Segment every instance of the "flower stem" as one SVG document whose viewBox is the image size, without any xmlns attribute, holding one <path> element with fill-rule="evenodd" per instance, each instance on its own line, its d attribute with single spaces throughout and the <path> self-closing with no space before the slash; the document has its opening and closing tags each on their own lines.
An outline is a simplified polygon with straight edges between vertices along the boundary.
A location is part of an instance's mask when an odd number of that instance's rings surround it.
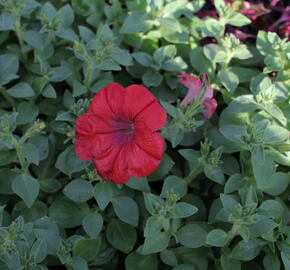
<svg viewBox="0 0 290 270">
<path fill-rule="evenodd" d="M 92 66 L 91 62 L 90 61 L 87 65 L 87 69 L 85 75 L 84 85 L 88 88 L 90 87 L 91 80 Z"/>
<path fill-rule="evenodd" d="M 19 161 L 19 162 L 24 173 L 26 173 L 28 169 L 28 165 L 29 166 L 24 157 L 22 150 L 22 144 L 15 139 L 13 137 L 13 144 L 17 154 Z"/>
<path fill-rule="evenodd" d="M 186 176 L 185 180 L 188 184 L 201 172 L 203 167 L 201 163 L 199 163 L 195 168 L 195 169 L 191 171 L 187 177 Z"/>
<path fill-rule="evenodd" d="M 23 61 L 26 67 L 28 66 L 28 60 L 27 55 L 24 51 L 25 44 L 23 38 L 23 34 L 22 32 L 20 18 L 15 24 L 15 31 L 17 36 L 21 51 L 21 55 L 23 59 Z"/>
</svg>

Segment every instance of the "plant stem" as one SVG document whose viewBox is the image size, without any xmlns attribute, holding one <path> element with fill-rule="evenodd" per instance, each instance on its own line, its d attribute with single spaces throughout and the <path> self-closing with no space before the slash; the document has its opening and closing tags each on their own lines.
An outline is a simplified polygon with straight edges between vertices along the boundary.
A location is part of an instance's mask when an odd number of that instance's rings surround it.
<svg viewBox="0 0 290 270">
<path fill-rule="evenodd" d="M 21 167 L 24 173 L 26 173 L 28 169 L 28 163 L 26 161 L 22 152 L 22 144 L 17 141 L 17 140 L 13 138 L 13 144 L 15 148 L 17 155 L 18 156 Z"/>
<path fill-rule="evenodd" d="M 91 62 L 88 62 L 87 67 L 87 69 L 85 75 L 84 85 L 88 88 L 90 87 L 91 80 L 92 66 Z"/>
<path fill-rule="evenodd" d="M 25 45 L 23 38 L 23 34 L 22 32 L 20 18 L 15 24 L 15 30 L 20 46 L 21 51 L 21 55 L 23 59 L 23 61 L 26 67 L 28 66 L 28 59 L 26 53 L 24 53 L 24 49 Z"/>
<path fill-rule="evenodd" d="M 200 163 L 195 167 L 196 168 L 189 173 L 189 174 L 185 179 L 185 181 L 189 184 L 201 171 L 203 167 L 201 163 Z"/>
</svg>

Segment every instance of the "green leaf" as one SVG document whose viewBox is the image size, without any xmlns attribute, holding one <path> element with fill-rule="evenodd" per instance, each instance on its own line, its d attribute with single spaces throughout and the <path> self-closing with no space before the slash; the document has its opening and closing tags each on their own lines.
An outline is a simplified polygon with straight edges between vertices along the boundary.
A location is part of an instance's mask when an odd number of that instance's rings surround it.
<svg viewBox="0 0 290 270">
<path fill-rule="evenodd" d="M 86 270 L 90 269 L 88 267 L 87 261 L 80 257 L 74 257 L 76 258 L 72 258 L 70 262 L 68 263 L 72 266 L 73 270 Z"/>
<path fill-rule="evenodd" d="M 34 144 L 30 143 L 24 143 L 23 146 L 22 150 L 25 157 L 29 162 L 37 165 L 39 164 L 40 158 L 38 149 Z"/>
<path fill-rule="evenodd" d="M 164 218 L 157 216 L 151 216 L 147 219 L 146 224 L 144 230 L 144 237 L 150 237 L 148 236 L 158 233 L 156 232 L 160 232 L 163 227 L 164 219 Z"/>
<path fill-rule="evenodd" d="M 172 127 L 168 130 L 169 137 L 173 148 L 174 148 L 181 142 L 184 137 L 184 130 L 183 128 L 176 125 Z"/>
<path fill-rule="evenodd" d="M 114 219 L 112 220 L 111 220 L 107 227 L 106 234 L 107 239 L 110 244 L 115 248 L 125 253 L 129 253 L 133 249 L 136 242 L 137 238 L 136 230 L 130 225 L 118 220 Z"/>
<path fill-rule="evenodd" d="M 17 110 L 19 113 L 17 116 L 17 124 L 24 125 L 22 124 L 26 124 L 35 120 L 39 113 L 39 107 L 34 105 L 29 102 L 22 102 L 18 104 Z"/>
<path fill-rule="evenodd" d="M 149 181 L 150 180 L 153 181 L 161 179 L 167 175 L 173 166 L 174 165 L 174 161 L 165 153 L 157 170 L 149 176 L 147 177 Z"/>
<path fill-rule="evenodd" d="M 150 67 L 153 63 L 153 59 L 152 59 L 151 55 L 148 54 L 143 52 L 135 52 L 137 53 L 133 53 L 132 55 L 135 60 L 142 65 L 146 67 Z"/>
<path fill-rule="evenodd" d="M 145 203 L 145 207 L 148 212 L 152 215 L 154 215 L 158 214 L 160 210 L 165 204 L 164 200 L 158 196 L 150 193 L 143 193 Z"/>
<path fill-rule="evenodd" d="M 239 83 L 239 79 L 237 75 L 233 72 L 228 70 L 224 71 L 221 71 L 219 74 L 219 78 L 223 86 L 231 93 L 235 91 Z"/>
<path fill-rule="evenodd" d="M 117 196 L 119 197 L 114 198 L 112 202 L 114 210 L 119 219 L 135 227 L 139 226 L 138 225 L 139 217 L 139 211 L 137 203 L 132 199 L 129 197 L 121 196 Z"/>
<path fill-rule="evenodd" d="M 210 231 L 207 236 L 206 241 L 207 244 L 213 246 L 217 247 L 221 247 L 225 246 L 228 240 L 228 236 L 227 233 L 220 229 L 215 229 L 211 231 Z"/>
<path fill-rule="evenodd" d="M 169 243 L 170 237 L 166 232 L 159 232 L 161 233 L 156 233 L 145 238 L 144 244 L 142 249 L 141 252 L 142 255 L 146 255 L 160 252 L 166 249 Z"/>
<path fill-rule="evenodd" d="M 227 53 L 223 47 L 219 45 L 213 44 L 209 44 L 203 47 L 203 52 L 206 57 L 211 61 L 216 62 L 214 63 L 219 63 L 226 62 L 228 59 L 228 57 Z"/>
<path fill-rule="evenodd" d="M 225 27 L 219 20 L 212 18 L 207 18 L 203 21 L 203 25 L 200 28 L 200 29 L 204 36 L 209 37 L 217 37 L 218 39 L 223 37 L 225 29 Z"/>
<path fill-rule="evenodd" d="M 55 99 L 57 96 L 56 92 L 54 88 L 51 84 L 48 84 L 42 91 L 42 93 L 41 91 L 42 96 L 53 99 Z"/>
<path fill-rule="evenodd" d="M 59 9 L 56 14 L 56 17 L 60 19 L 63 26 L 69 26 L 73 23 L 74 19 L 74 11 L 69 4 L 66 4 L 66 5 Z"/>
<path fill-rule="evenodd" d="M 39 193 L 39 185 L 38 181 L 31 176 L 26 174 L 22 174 L 15 177 L 12 182 L 12 189 L 17 195 L 23 199 L 26 205 L 30 208 L 33 204 L 37 197 Z"/>
<path fill-rule="evenodd" d="M 260 188 L 266 193 L 270 195 L 275 196 L 279 195 L 284 192 L 287 188 L 289 184 L 290 179 L 288 174 L 281 172 L 275 172 L 271 177 L 266 179 L 265 182 L 261 183 L 263 182 L 260 183 Z"/>
<path fill-rule="evenodd" d="M 93 186 L 87 181 L 83 179 L 75 179 L 68 183 L 64 189 L 63 192 L 65 195 L 67 197 L 73 201 L 82 203 L 87 201 L 93 197 Z"/>
<path fill-rule="evenodd" d="M 42 37 L 41 33 L 37 32 L 39 31 L 30 30 L 28 31 L 23 32 L 23 37 L 26 42 L 34 48 L 36 49 L 43 50 L 45 46 L 45 43 Z"/>
<path fill-rule="evenodd" d="M 124 66 L 128 66 L 132 64 L 132 58 L 129 52 L 125 50 L 117 48 L 112 52 L 110 56 L 119 64 Z"/>
<path fill-rule="evenodd" d="M 86 260 L 86 261 L 90 261 L 94 259 L 100 251 L 101 247 L 101 239 L 99 238 L 97 239 L 82 239 L 76 242 L 76 243 L 73 249 L 73 254 L 74 256 L 78 256 Z"/>
<path fill-rule="evenodd" d="M 225 178 L 221 167 L 220 166 L 216 166 L 208 165 L 204 168 L 204 172 L 207 177 L 213 181 L 220 184 L 224 184 L 225 180 Z"/>
<path fill-rule="evenodd" d="M 198 208 L 190 204 L 183 202 L 178 202 L 172 209 L 169 214 L 171 216 L 169 217 L 178 218 L 186 218 L 193 215 L 194 214 L 198 211 Z"/>
<path fill-rule="evenodd" d="M 249 18 L 242 14 L 234 11 L 230 9 L 227 9 L 226 13 L 226 17 L 224 19 L 226 20 L 226 24 L 228 24 L 239 27 L 246 25 L 251 23 L 251 20 Z"/>
<path fill-rule="evenodd" d="M 120 30 L 120 33 L 123 34 L 133 34 L 139 32 L 145 32 L 151 29 L 152 25 L 153 25 L 147 13 L 145 13 L 138 11 L 134 11 L 134 12 L 126 17 Z"/>
<path fill-rule="evenodd" d="M 72 74 L 72 72 L 68 65 L 66 65 L 63 63 L 62 62 L 61 66 L 57 67 L 52 69 L 52 75 L 50 79 L 50 81 L 55 82 L 60 82 L 65 80 L 69 78 Z"/>
<path fill-rule="evenodd" d="M 73 97 L 77 97 L 82 95 L 86 93 L 87 92 L 87 88 L 78 81 L 76 79 L 73 83 Z"/>
<path fill-rule="evenodd" d="M 97 212 L 95 212 L 88 215 L 83 219 L 82 224 L 83 227 L 85 231 L 91 238 L 95 238 L 98 236 L 102 229 L 103 225 L 103 219 L 101 215 Z"/>
<path fill-rule="evenodd" d="M 238 203 L 234 198 L 233 200 L 232 196 L 224 194 L 220 194 L 221 201 L 223 205 L 223 206 L 227 211 L 231 213 L 235 211 L 235 209 L 238 204 Z"/>
<path fill-rule="evenodd" d="M 32 246 L 30 252 L 34 258 L 34 260 L 36 263 L 40 263 L 41 262 L 46 258 L 47 254 L 47 245 L 45 240 L 43 239 L 37 239 Z"/>
<path fill-rule="evenodd" d="M 268 38 L 269 37 L 267 32 L 263 31 L 259 31 L 257 37 L 257 45 L 256 45 L 258 50 L 260 51 L 262 55 L 270 55 L 274 53 L 274 49 L 271 43 Z M 280 39 L 276 33 L 270 33 L 272 34 L 272 38 L 273 44 L 280 40 Z"/>
<path fill-rule="evenodd" d="M 161 47 L 154 51 L 153 58 L 157 63 L 162 64 L 164 61 L 169 60 L 175 57 L 177 53 L 177 51 L 176 46 L 172 45 L 168 45 Z"/>
<path fill-rule="evenodd" d="M 182 30 L 181 26 L 178 20 L 172 17 L 162 17 L 157 20 L 160 22 L 161 26 L 162 26 L 172 31 L 177 32 L 181 32 Z"/>
<path fill-rule="evenodd" d="M 174 106 L 166 102 L 161 101 L 161 103 L 164 108 L 168 114 L 174 118 L 177 118 L 178 116 L 178 109 Z"/>
<path fill-rule="evenodd" d="M 286 142 L 289 137 L 289 131 L 286 129 L 277 125 L 268 125 L 264 132 L 264 143 L 269 144 L 276 144 Z"/>
<path fill-rule="evenodd" d="M 285 270 L 286 270 L 290 269 L 290 258 L 289 253 L 287 253 L 281 252 L 281 256 L 283 264 L 284 264 Z"/>
<path fill-rule="evenodd" d="M 88 162 L 86 162 L 80 159 L 76 154 L 74 149 L 74 145 L 71 145 L 62 152 L 58 157 L 55 165 L 57 169 L 58 169 L 69 176 L 71 176 L 73 173 L 81 171 L 89 165 Z"/>
<path fill-rule="evenodd" d="M 267 181 L 275 172 L 275 164 L 271 158 L 267 155 L 265 155 L 264 162 L 262 163 L 260 162 L 256 162 L 256 160 L 252 158 L 251 161 L 252 161 L 253 171 L 256 181 L 258 189 L 263 189 L 264 186 Z"/>
<path fill-rule="evenodd" d="M 25 203 L 26 202 L 21 201 L 17 203 L 13 209 L 13 216 L 23 216 L 24 220 L 27 222 L 34 221 L 45 216 L 47 216 L 48 209 L 45 203 L 42 202 L 38 200 L 37 199 L 29 209 Z"/>
<path fill-rule="evenodd" d="M 275 200 L 267 200 L 263 202 L 262 202 L 258 210 L 262 215 L 268 216 L 275 219 L 279 219 L 283 215 L 284 211 L 283 205 L 279 202 Z"/>
<path fill-rule="evenodd" d="M 129 182 L 126 183 L 127 186 L 133 189 L 145 192 L 150 192 L 150 187 L 146 178 L 143 178 L 131 177 L 129 181 Z"/>
<path fill-rule="evenodd" d="M 165 16 L 172 17 L 176 17 L 181 13 L 192 10 L 187 7 L 188 2 L 185 0 L 175 0 L 177 1 L 172 1 L 167 3 L 163 9 L 163 12 Z"/>
<path fill-rule="evenodd" d="M 40 189 L 45 192 L 48 193 L 54 193 L 59 190 L 62 186 L 60 182 L 57 180 L 53 178 L 50 178 L 46 179 L 42 179 L 40 182 Z"/>
<path fill-rule="evenodd" d="M 268 104 L 268 105 L 263 107 L 264 110 L 269 114 L 276 119 L 284 126 L 286 126 L 287 120 L 287 119 L 284 115 L 284 114 L 278 106 L 274 104 Z"/>
<path fill-rule="evenodd" d="M 184 226 L 178 231 L 177 237 L 180 243 L 186 247 L 189 248 L 198 248 L 205 245 L 206 243 L 207 231 L 201 226 L 197 224 L 188 224 Z"/>
<path fill-rule="evenodd" d="M 89 212 L 89 209 L 87 204 L 83 203 L 76 203 L 64 197 L 58 197 L 52 204 L 49 209 L 50 217 L 54 219 L 58 224 L 65 228 L 72 228 L 81 225 L 84 218 Z"/>
<path fill-rule="evenodd" d="M 231 193 L 238 190 L 243 187 L 244 182 L 243 178 L 241 174 L 235 174 L 231 175 L 225 184 L 224 188 L 224 192 L 227 193 Z"/>
<path fill-rule="evenodd" d="M 37 219 L 34 223 L 34 227 L 33 229 L 37 238 L 45 240 L 47 245 L 47 253 L 50 254 L 56 254 L 58 246 L 59 246 L 61 239 L 60 237 L 58 228 L 55 221 L 51 218 L 45 217 L 40 218 L 42 219 Z"/>
<path fill-rule="evenodd" d="M 0 151 L 0 166 L 4 166 L 9 164 L 15 160 L 17 155 L 16 156 L 16 152 L 13 150 L 9 151 Z M 0 189 L 1 191 L 1 187 Z"/>
<path fill-rule="evenodd" d="M 14 30 L 15 28 L 15 24 L 18 19 L 19 19 L 19 15 L 13 14 L 9 12 L 9 13 L 6 11 L 7 12 L 3 12 L 0 16 L 0 31 Z"/>
<path fill-rule="evenodd" d="M 266 270 L 280 270 L 280 261 L 277 255 L 272 253 L 268 253 L 264 256 L 263 261 L 263 265 L 265 269 Z"/>
<path fill-rule="evenodd" d="M 160 26 L 159 30 L 162 37 L 166 40 L 171 43 L 184 43 L 184 44 L 188 43 L 188 30 L 180 24 L 178 20 L 174 18 L 166 18 L 162 17 L 164 18 L 159 18 Z"/>
<path fill-rule="evenodd" d="M 231 269 L 240 270 L 241 268 L 241 263 L 237 260 L 233 260 L 235 259 L 229 258 L 231 257 L 227 255 L 229 254 L 223 254 L 221 257 L 221 264 L 223 268 L 223 270 L 233 270 Z"/>
<path fill-rule="evenodd" d="M 230 254 L 230 257 L 237 260 L 246 261 L 250 261 L 252 260 L 258 255 L 265 244 L 265 242 L 259 239 L 251 239 L 247 242 L 243 240 L 238 243 L 233 249 Z"/>
<path fill-rule="evenodd" d="M 220 132 L 222 133 L 224 137 L 231 141 L 238 143 L 243 144 L 244 140 L 244 137 L 248 136 L 248 134 L 246 128 L 242 126 L 234 125 L 227 125 L 220 128 Z"/>
<path fill-rule="evenodd" d="M 125 260 L 125 264 L 126 270 L 137 270 L 135 269 L 142 270 L 149 270 L 147 269 L 153 270 L 157 270 L 158 268 L 158 261 L 157 256 L 153 254 L 151 255 L 141 255 L 136 253 L 132 253 L 128 255 Z"/>
<path fill-rule="evenodd" d="M 19 59 L 17 55 L 15 54 L 1 54 L 0 57 L 0 85 L 3 85 L 9 82 L 13 79 L 17 78 L 16 72 L 17 74 L 19 67 Z"/>
<path fill-rule="evenodd" d="M 171 194 L 175 194 L 178 195 L 179 198 L 181 198 L 186 194 L 187 190 L 187 184 L 185 180 L 179 177 L 171 175 L 172 176 L 168 176 L 164 181 L 162 189 L 160 196 L 164 198 L 166 198 L 170 196 Z"/>
<path fill-rule="evenodd" d="M 195 150 L 191 149 L 181 149 L 183 150 L 178 150 L 178 151 L 184 159 L 185 159 L 190 162 L 197 163 L 198 163 L 198 160 L 201 156 L 200 151 Z"/>
<path fill-rule="evenodd" d="M 103 181 L 98 183 L 97 183 L 94 188 L 94 197 L 96 200 L 99 206 L 103 211 L 112 199 L 113 198 L 113 194 L 111 188 L 107 182 Z"/>
<path fill-rule="evenodd" d="M 168 265 L 173 267 L 178 265 L 178 263 L 175 253 L 171 250 L 165 249 L 167 250 L 163 250 L 160 254 L 160 257 L 163 263 L 164 263 Z"/>
<path fill-rule="evenodd" d="M 196 70 L 201 73 L 202 72 L 206 72 L 210 74 L 212 73 L 215 65 L 215 63 L 211 61 L 206 57 L 205 56 L 203 52 L 203 48 L 199 47 L 197 47 L 192 50 L 191 50 L 189 55 L 191 64 L 194 68 Z"/>
<path fill-rule="evenodd" d="M 161 83 L 163 79 L 163 78 L 159 72 L 152 69 L 148 69 L 142 77 L 142 79 L 144 82 L 146 86 L 159 86 Z"/>
<path fill-rule="evenodd" d="M 166 70 L 167 71 L 176 71 L 181 72 L 179 71 L 183 70 L 187 68 L 187 65 L 181 57 L 175 57 L 174 59 L 170 59 L 166 61 L 162 64 L 162 69 Z"/>
<path fill-rule="evenodd" d="M 120 65 L 116 63 L 113 59 L 107 58 L 108 59 L 103 59 L 101 62 L 96 65 L 96 67 L 102 70 L 112 70 L 117 71 L 121 70 L 121 69 Z"/>
<path fill-rule="evenodd" d="M 8 88 L 7 93 L 13 97 L 18 98 L 29 98 L 34 96 L 35 95 L 34 91 L 28 83 L 22 82 L 15 85 L 9 89 Z"/>
</svg>

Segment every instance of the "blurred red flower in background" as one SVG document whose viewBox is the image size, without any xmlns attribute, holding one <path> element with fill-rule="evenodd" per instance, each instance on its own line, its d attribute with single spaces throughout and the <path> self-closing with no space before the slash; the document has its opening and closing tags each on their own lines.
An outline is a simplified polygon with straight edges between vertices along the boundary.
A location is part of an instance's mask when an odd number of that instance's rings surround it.
<svg viewBox="0 0 290 270">
<path fill-rule="evenodd" d="M 166 121 L 166 113 L 151 93 L 145 88 L 139 85 L 132 85 L 126 88 L 117 83 L 112 83 L 99 91 L 95 96 L 92 101 L 88 112 L 78 117 L 76 121 L 76 130 L 75 151 L 80 158 L 87 161 L 93 160 L 95 167 L 103 179 L 117 183 L 123 183 L 128 182 L 131 176 L 144 177 L 150 174 L 157 169 L 161 161 L 164 150 L 164 142 L 162 138 L 156 131 L 162 127 Z"/>
</svg>

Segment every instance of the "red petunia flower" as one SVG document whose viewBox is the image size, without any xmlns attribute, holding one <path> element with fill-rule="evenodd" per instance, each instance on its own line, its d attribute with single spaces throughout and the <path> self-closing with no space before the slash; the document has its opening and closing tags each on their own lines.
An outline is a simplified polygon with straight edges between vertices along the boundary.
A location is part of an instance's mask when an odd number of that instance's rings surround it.
<svg viewBox="0 0 290 270">
<path fill-rule="evenodd" d="M 190 75 L 185 73 L 185 74 L 178 75 L 177 77 L 182 78 L 178 80 L 183 85 L 188 88 L 188 92 L 184 99 L 182 100 L 181 105 L 185 107 L 191 104 L 194 99 L 198 96 L 202 88 L 202 83 L 200 79 L 195 78 Z M 201 99 L 201 102 L 203 106 L 203 113 L 205 118 L 207 119 L 211 118 L 217 107 L 217 102 L 215 98 L 213 98 L 213 88 L 208 84 L 204 93 Z M 202 80 L 202 78 L 208 76 L 200 76 Z"/>
<path fill-rule="evenodd" d="M 155 131 L 162 127 L 166 121 L 166 112 L 159 104 L 154 96 L 145 88 L 139 85 L 132 85 L 126 88 L 117 83 L 112 83 L 100 90 L 95 96 L 92 101 L 88 112 L 78 117 L 76 121 L 76 130 L 75 151 L 80 158 L 87 161 L 93 160 L 95 167 L 103 179 L 117 183 L 124 183 L 128 181 L 131 176 L 144 177 L 155 171 L 159 165 L 164 151 L 164 142 L 161 136 Z"/>
</svg>

